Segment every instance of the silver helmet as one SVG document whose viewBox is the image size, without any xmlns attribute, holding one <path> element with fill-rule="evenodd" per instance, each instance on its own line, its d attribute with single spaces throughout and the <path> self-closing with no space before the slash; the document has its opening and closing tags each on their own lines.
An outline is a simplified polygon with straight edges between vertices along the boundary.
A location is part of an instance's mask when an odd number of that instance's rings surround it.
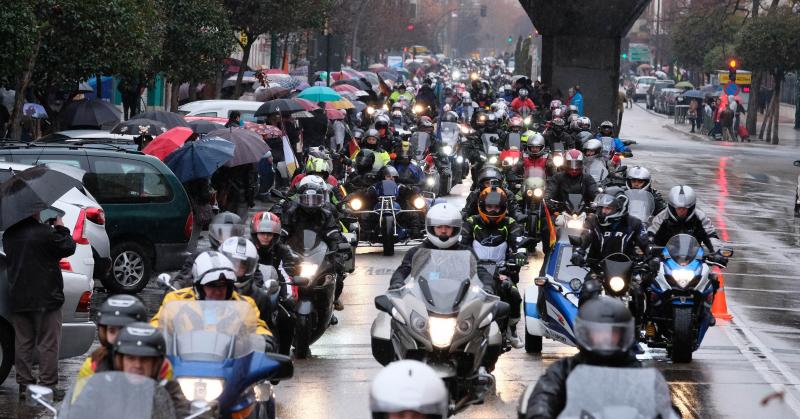
<svg viewBox="0 0 800 419">
<path fill-rule="evenodd" d="M 455 206 L 449 203 L 439 203 L 430 208 L 426 215 L 425 223 L 427 239 L 438 248 L 445 249 L 449 248 L 459 242 L 462 225 L 462 220 L 460 212 Z M 453 227 L 453 233 L 448 237 L 436 236 L 434 228 L 438 226 L 448 226 Z"/>
<path fill-rule="evenodd" d="M 691 218 L 694 214 L 696 203 L 696 195 L 693 189 L 689 186 L 683 185 L 672 187 L 668 195 L 668 207 L 669 215 L 673 220 L 680 221 Z M 678 217 L 675 208 L 686 208 L 689 210 L 685 217 Z"/>
<path fill-rule="evenodd" d="M 631 184 L 631 180 L 638 180 L 646 182 L 641 189 L 649 190 L 651 184 L 651 175 L 649 170 L 643 167 L 639 166 L 635 166 L 628 169 L 626 173 L 626 183 L 629 189 L 634 189 Z"/>
<path fill-rule="evenodd" d="M 597 196 L 594 202 L 599 223 L 603 226 L 606 226 L 621 219 L 626 213 L 626 201 L 624 198 L 624 194 L 621 196 L 616 196 L 609 193 L 602 193 Z"/>
<path fill-rule="evenodd" d="M 397 413 L 409 411 L 419 413 L 427 417 L 445 419 L 448 414 L 448 393 L 444 382 L 431 367 L 419 361 L 413 360 L 401 360 L 389 364 L 376 375 L 372 382 L 370 392 L 370 409 L 374 418 L 383 418 L 392 413 Z"/>
</svg>

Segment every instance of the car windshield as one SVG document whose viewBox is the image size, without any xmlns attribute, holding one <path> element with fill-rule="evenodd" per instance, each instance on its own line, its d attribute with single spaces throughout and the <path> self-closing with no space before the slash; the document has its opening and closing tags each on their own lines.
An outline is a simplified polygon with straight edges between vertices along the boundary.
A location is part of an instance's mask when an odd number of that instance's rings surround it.
<svg viewBox="0 0 800 419">
<path fill-rule="evenodd" d="M 258 322 L 255 311 L 246 301 L 174 301 L 167 304 L 164 308 L 162 323 L 167 344 L 167 353 L 185 360 L 204 361 L 221 361 L 226 359 L 242 357 L 252 352 L 264 349 L 264 342 L 256 333 Z"/>
<path fill-rule="evenodd" d="M 111 405 L 116 412 L 124 413 L 124 418 L 139 419 L 150 419 L 153 412 L 154 395 L 157 387 L 157 382 L 150 378 L 140 375 L 113 371 L 115 372 L 99 372 L 84 378 L 79 378 L 65 398 L 60 410 L 58 417 L 63 418 L 101 419 L 109 417 L 109 409 Z"/>
<path fill-rule="evenodd" d="M 672 409 L 669 387 L 661 373 L 656 368 L 615 368 L 585 365 L 579 365 L 569 374 L 566 384 L 566 397 L 567 403 L 558 419 L 594 417 L 630 419 L 637 418 L 676 418 L 677 416 Z M 596 385 L 599 383 L 613 383 L 613 385 Z"/>
<path fill-rule="evenodd" d="M 696 259 L 701 249 L 700 245 L 696 239 L 692 236 L 687 234 L 679 234 L 672 237 L 667 243 L 665 249 L 669 256 L 671 258 L 681 265 L 685 265 Z"/>
<path fill-rule="evenodd" d="M 471 281 L 477 274 L 477 261 L 470 251 L 466 250 L 461 251 L 449 250 L 420 249 L 413 257 L 411 276 L 414 282 L 418 284 L 428 310 L 442 314 L 454 313 L 456 304 L 463 296 L 462 288 L 469 286 Z"/>
</svg>

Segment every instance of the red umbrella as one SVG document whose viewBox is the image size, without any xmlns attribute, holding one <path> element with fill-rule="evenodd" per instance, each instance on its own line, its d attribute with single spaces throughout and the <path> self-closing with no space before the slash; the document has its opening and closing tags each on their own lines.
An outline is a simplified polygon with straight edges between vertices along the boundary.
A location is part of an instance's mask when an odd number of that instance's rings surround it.
<svg viewBox="0 0 800 419">
<path fill-rule="evenodd" d="M 335 80 L 348 80 L 354 78 L 351 74 L 341 71 L 337 72 L 332 72 L 331 75 L 334 81 Z"/>
<path fill-rule="evenodd" d="M 351 85 L 345 84 L 341 84 L 339 85 L 331 87 L 336 91 L 340 93 L 352 92 L 353 93 L 357 92 L 359 89 L 356 87 Z"/>
<path fill-rule="evenodd" d="M 163 161 L 168 155 L 184 144 L 189 137 L 193 135 L 193 129 L 186 127 L 175 127 L 158 136 L 142 150 L 146 154 L 151 155 L 156 157 Z"/>
<path fill-rule="evenodd" d="M 326 109 L 326 114 L 328 119 L 331 120 L 343 120 L 345 117 L 345 112 L 341 110 L 337 109 Z"/>
<path fill-rule="evenodd" d="M 306 110 L 308 111 L 312 111 L 319 108 L 317 104 L 312 101 L 306 99 L 298 98 L 297 98 L 290 99 L 294 101 Z"/>
<path fill-rule="evenodd" d="M 261 124 L 257 124 L 253 123 L 251 124 L 246 124 L 245 129 L 252 131 L 260 135 L 264 138 L 268 138 L 283 137 L 283 132 L 279 128 L 271 125 Z"/>
</svg>

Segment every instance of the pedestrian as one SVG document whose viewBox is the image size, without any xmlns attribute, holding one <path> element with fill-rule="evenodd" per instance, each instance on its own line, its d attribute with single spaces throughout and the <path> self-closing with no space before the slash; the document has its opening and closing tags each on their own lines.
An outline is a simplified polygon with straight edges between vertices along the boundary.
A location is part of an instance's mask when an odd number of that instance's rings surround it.
<svg viewBox="0 0 800 419">
<path fill-rule="evenodd" d="M 290 177 L 288 173 L 281 173 L 281 167 L 285 171 L 286 165 L 281 163 L 285 162 L 285 151 L 283 145 L 283 141 L 282 137 L 275 136 L 271 136 L 265 139 L 265 140 L 271 150 L 272 160 L 272 166 L 274 170 L 274 184 L 276 187 L 283 188 L 289 185 Z M 283 132 L 283 127 L 282 118 L 280 113 L 272 113 L 267 116 L 267 125 L 271 125 L 278 128 Z"/>
<path fill-rule="evenodd" d="M 626 103 L 628 108 L 632 108 L 633 104 L 633 99 L 635 95 L 635 88 L 633 83 L 629 80 L 626 83 Z"/>
<path fill-rule="evenodd" d="M 698 105 L 696 99 L 691 99 L 687 113 L 687 118 L 691 125 L 691 133 L 694 133 L 697 121 L 698 115 Z"/>
<path fill-rule="evenodd" d="M 225 128 L 238 127 L 243 125 L 243 123 L 241 119 L 241 113 L 238 111 L 234 110 L 229 113 L 229 118 L 225 125 Z"/>
<path fill-rule="evenodd" d="M 310 147 L 320 147 L 324 145 L 325 140 L 328 128 L 328 122 L 325 107 L 325 103 L 319 102 L 319 108 L 311 112 L 313 116 L 312 118 L 304 118 L 301 120 L 301 124 L 303 135 L 303 147 L 304 153 L 306 156 Z"/>
<path fill-rule="evenodd" d="M 208 178 L 193 179 L 183 183 L 183 186 L 188 196 L 193 216 L 193 226 L 192 235 L 188 247 L 188 251 L 193 251 L 199 237 L 200 232 L 207 229 L 210 222 L 214 215 L 210 179 Z"/>
<path fill-rule="evenodd" d="M 24 396 L 27 386 L 38 383 L 32 374 L 34 353 L 38 351 L 39 373 L 38 384 L 52 388 L 57 398 L 63 398 L 63 391 L 54 389 L 58 382 L 58 365 L 62 320 L 61 308 L 64 302 L 63 279 L 59 264 L 60 260 L 74 254 L 76 246 L 69 229 L 65 227 L 60 215 L 41 221 L 39 212 L 9 227 L 3 235 L 3 247 L 6 253 L 10 306 L 14 331 L 14 352 L 16 375 L 20 396 Z"/>
<path fill-rule="evenodd" d="M 212 175 L 211 184 L 217 192 L 217 199 L 220 211 L 228 211 L 236 214 L 243 219 L 247 218 L 248 209 L 255 206 L 255 198 L 258 187 L 258 169 L 256 163 L 251 163 L 230 167 L 221 167 Z"/>
<path fill-rule="evenodd" d="M 616 132 L 614 133 L 615 137 L 618 137 L 621 130 L 622 120 L 625 107 L 627 101 L 625 91 L 619 90 L 617 94 L 616 100 L 617 122 L 615 128 Z"/>
<path fill-rule="evenodd" d="M 582 93 L 579 85 L 575 85 L 568 90 L 570 95 L 568 104 L 576 106 L 578 110 L 578 114 L 583 117 L 584 113 L 584 102 Z"/>
<path fill-rule="evenodd" d="M 722 137 L 723 141 L 736 141 L 736 133 L 733 131 L 734 127 L 733 127 L 735 115 L 734 106 L 735 108 L 734 102 L 726 107 L 720 112 L 719 121 L 721 127 Z"/>
</svg>

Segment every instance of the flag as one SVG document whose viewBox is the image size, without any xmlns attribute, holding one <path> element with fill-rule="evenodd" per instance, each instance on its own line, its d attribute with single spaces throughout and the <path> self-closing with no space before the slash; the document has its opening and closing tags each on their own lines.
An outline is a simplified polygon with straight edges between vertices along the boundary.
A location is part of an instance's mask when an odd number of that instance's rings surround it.
<svg viewBox="0 0 800 419">
<path fill-rule="evenodd" d="M 283 134 L 282 139 L 282 143 L 284 151 L 285 162 L 286 164 L 287 170 L 290 176 L 293 176 L 298 167 L 298 163 L 287 136 Z"/>
<path fill-rule="evenodd" d="M 546 219 L 547 219 L 549 234 L 549 241 L 551 250 L 556 241 L 556 231 L 554 223 L 553 223 L 551 215 L 547 205 L 544 205 Z"/>
<path fill-rule="evenodd" d="M 351 159 L 355 159 L 357 152 L 360 151 L 360 147 L 357 143 L 355 139 L 351 137 L 350 142 L 348 148 L 348 152 L 350 156 Z"/>
</svg>

